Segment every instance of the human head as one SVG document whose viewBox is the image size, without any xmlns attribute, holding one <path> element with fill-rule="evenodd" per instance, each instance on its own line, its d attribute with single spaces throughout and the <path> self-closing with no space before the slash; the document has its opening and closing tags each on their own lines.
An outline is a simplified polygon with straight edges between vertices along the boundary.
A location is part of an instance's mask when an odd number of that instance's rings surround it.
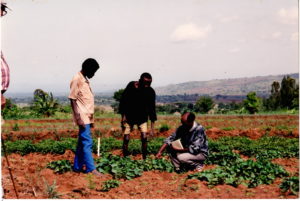
<svg viewBox="0 0 300 201">
<path fill-rule="evenodd" d="M 81 71 L 85 77 L 86 75 L 89 79 L 93 77 L 96 71 L 99 69 L 99 65 L 97 61 L 96 60 L 92 58 L 89 58 L 85 60 L 82 65 L 82 69 Z"/>
<path fill-rule="evenodd" d="M 141 74 L 139 81 L 141 87 L 145 87 L 146 89 L 146 87 L 150 87 L 152 82 L 152 77 L 150 73 L 144 72 L 145 73 Z"/>
<path fill-rule="evenodd" d="M 185 113 L 181 116 L 181 120 L 182 126 L 186 128 L 188 130 L 192 128 L 195 120 L 195 114 L 191 112 L 187 112 Z"/>
</svg>

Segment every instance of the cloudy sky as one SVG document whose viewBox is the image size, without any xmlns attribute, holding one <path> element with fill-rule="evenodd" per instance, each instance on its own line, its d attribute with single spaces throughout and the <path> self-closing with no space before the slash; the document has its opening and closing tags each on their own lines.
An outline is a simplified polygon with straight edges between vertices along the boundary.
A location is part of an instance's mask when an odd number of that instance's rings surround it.
<svg viewBox="0 0 300 201">
<path fill-rule="evenodd" d="M 16 0 L 4 0 L 11 9 L 1 20 L 1 48 L 11 70 L 11 83 L 8 93 L 23 92 L 32 92 L 37 88 L 56 93 L 69 91 L 69 83 L 74 74 L 80 70 L 82 62 L 89 57 L 95 58 L 100 64 L 100 69 L 91 81 L 94 92 L 102 92 L 115 89 L 124 88 L 129 81 L 138 79 L 141 73 L 149 72 L 153 75 L 153 87 L 190 81 L 202 81 L 216 79 L 245 77 L 294 73 L 298 72 L 298 0 L 292 0 L 150 0 Z"/>
</svg>

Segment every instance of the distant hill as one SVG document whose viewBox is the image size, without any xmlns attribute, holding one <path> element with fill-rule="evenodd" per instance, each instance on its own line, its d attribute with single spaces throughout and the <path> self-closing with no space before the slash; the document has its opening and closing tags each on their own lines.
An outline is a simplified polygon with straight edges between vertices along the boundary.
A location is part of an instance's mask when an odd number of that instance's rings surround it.
<svg viewBox="0 0 300 201">
<path fill-rule="evenodd" d="M 295 74 L 277 75 L 261 76 L 241 78 L 227 79 L 219 79 L 208 81 L 194 81 L 177 84 L 168 85 L 163 87 L 159 87 L 155 88 L 157 95 L 168 95 L 191 94 L 196 94 L 214 96 L 218 95 L 239 96 L 243 96 L 251 91 L 255 91 L 258 95 L 263 96 L 270 95 L 271 85 L 275 80 L 281 83 L 282 78 L 287 75 L 297 80 L 297 83 L 299 83 L 299 73 L 293 73 Z"/>
</svg>

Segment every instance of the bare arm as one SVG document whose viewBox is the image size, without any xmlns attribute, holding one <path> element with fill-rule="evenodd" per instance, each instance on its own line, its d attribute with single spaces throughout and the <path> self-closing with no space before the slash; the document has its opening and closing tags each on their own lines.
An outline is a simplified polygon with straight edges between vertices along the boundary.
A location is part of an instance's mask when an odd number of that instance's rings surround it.
<svg viewBox="0 0 300 201">
<path fill-rule="evenodd" d="M 169 144 L 163 144 L 160 149 L 156 155 L 156 158 L 160 158 L 163 152 L 166 148 L 168 145 Z"/>
</svg>

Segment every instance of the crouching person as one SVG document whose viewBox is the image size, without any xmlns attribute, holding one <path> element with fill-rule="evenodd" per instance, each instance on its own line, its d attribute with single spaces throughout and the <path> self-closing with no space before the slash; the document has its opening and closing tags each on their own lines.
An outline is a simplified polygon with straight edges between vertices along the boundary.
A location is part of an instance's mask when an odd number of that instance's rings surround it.
<svg viewBox="0 0 300 201">
<path fill-rule="evenodd" d="M 206 135 L 204 127 L 199 124 L 195 122 L 195 117 L 194 113 L 188 112 L 181 115 L 181 121 L 182 125 L 178 127 L 176 131 L 170 136 L 164 140 L 164 144 L 161 147 L 159 151 L 156 155 L 156 158 L 160 158 L 166 148 L 169 153 L 171 161 L 174 166 L 176 172 L 180 172 L 185 169 L 190 170 L 201 171 L 203 168 L 205 159 L 208 157 L 208 144 Z"/>
</svg>

